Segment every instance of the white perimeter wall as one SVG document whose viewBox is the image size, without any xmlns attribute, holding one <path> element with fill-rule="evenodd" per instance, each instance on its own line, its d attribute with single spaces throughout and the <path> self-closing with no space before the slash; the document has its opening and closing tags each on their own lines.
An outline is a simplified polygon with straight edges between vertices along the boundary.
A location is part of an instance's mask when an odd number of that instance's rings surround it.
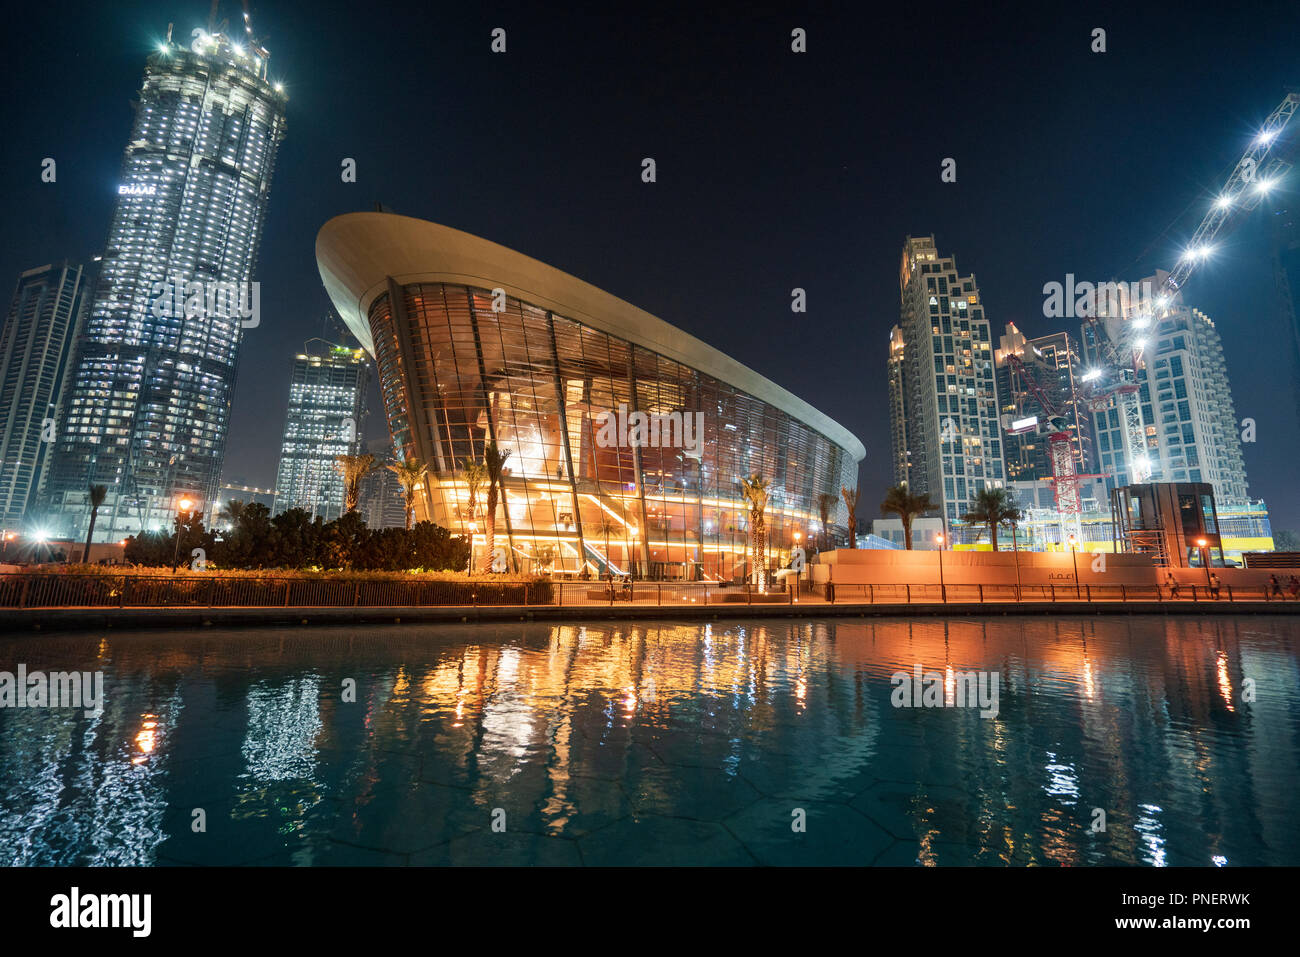
<svg viewBox="0 0 1300 957">
<path fill-rule="evenodd" d="M 810 569 L 814 583 L 833 582 L 843 584 L 940 584 L 940 561 L 943 584 L 1015 585 L 1018 565 L 1021 585 L 1073 584 L 1075 580 L 1076 556 L 1069 553 L 1050 553 L 1021 551 L 977 552 L 841 549 L 820 553 Z M 1135 555 L 1079 552 L 1077 556 L 1078 583 L 1082 585 L 1132 585 L 1151 586 L 1164 583 L 1168 571 L 1182 585 L 1205 585 L 1205 569 L 1157 569 L 1147 558 Z M 1228 568 L 1210 568 L 1223 585 L 1258 586 L 1268 583 L 1271 571 Z M 1290 572 L 1276 572 L 1285 587 Z"/>
</svg>

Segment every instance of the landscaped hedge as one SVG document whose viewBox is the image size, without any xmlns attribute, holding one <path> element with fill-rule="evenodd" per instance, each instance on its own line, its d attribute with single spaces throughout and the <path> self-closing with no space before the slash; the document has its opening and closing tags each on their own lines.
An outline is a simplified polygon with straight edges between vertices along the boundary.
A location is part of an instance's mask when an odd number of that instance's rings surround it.
<svg viewBox="0 0 1300 957">
<path fill-rule="evenodd" d="M 504 580 L 498 577 L 457 575 L 449 573 L 245 572 L 182 572 L 172 576 L 169 569 L 131 567 L 67 566 L 56 569 L 0 575 L 0 607 L 110 606 L 198 606 L 293 607 L 343 606 L 388 607 L 408 605 L 467 605 L 550 604 L 553 600 L 553 586 L 549 579 Z"/>
</svg>

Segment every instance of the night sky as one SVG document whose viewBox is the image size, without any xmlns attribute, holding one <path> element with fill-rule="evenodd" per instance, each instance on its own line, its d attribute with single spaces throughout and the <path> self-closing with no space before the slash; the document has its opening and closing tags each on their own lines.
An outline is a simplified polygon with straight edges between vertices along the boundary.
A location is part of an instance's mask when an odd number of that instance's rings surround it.
<svg viewBox="0 0 1300 957">
<path fill-rule="evenodd" d="M 1060 328 L 1042 315 L 1043 284 L 1066 278 L 1135 280 L 1170 266 L 1259 125 L 1299 78 L 1300 4 L 1221 4 L 1201 10 L 1037 4 L 995 12 L 978 3 L 945 14 L 934 5 L 844 5 L 854 13 L 669 12 L 659 3 L 639 17 L 537 10 L 551 5 L 266 2 L 252 6 L 253 22 L 289 95 L 288 132 L 277 161 L 260 261 L 262 321 L 244 343 L 224 476 L 268 488 L 274 481 L 292 356 L 321 331 L 329 306 L 314 260 L 315 233 L 333 215 L 384 206 L 485 237 L 567 271 L 693 333 L 810 402 L 859 436 L 868 450 L 861 472 L 865 517 L 890 482 L 885 371 L 887 335 L 898 316 L 897 264 L 906 234 L 931 234 L 963 273 L 975 273 L 996 340 L 1008 320 L 1033 337 Z M 0 279 L 59 258 L 90 259 L 104 245 L 135 95 L 147 55 L 173 21 L 178 39 L 207 24 L 207 2 L 99 2 L 29 6 L 5 33 L 7 82 Z M 1284 194 L 1262 204 L 1188 284 L 1185 300 L 1212 316 L 1223 336 L 1238 416 L 1257 419 L 1258 442 L 1243 446 L 1252 495 L 1266 498 L 1277 529 L 1300 526 L 1294 475 L 1299 434 L 1289 333 L 1276 313 L 1267 220 L 1296 195 L 1294 172 Z M 377 396 L 365 431 L 370 439 L 386 435 Z M 40 183 L 41 159 L 58 160 L 58 183 Z M 793 287 L 807 289 L 808 314 L 789 311 Z M 489 52 L 491 29 L 507 30 L 507 54 Z M 340 182 L 342 158 L 357 159 L 358 183 Z M 793 27 L 807 30 L 808 53 L 789 51 Z M 1107 29 L 1107 53 L 1090 52 L 1092 28 Z M 657 160 L 658 182 L 640 181 L 642 157 Z M 957 183 L 939 181 L 944 157 L 957 159 Z M 223 2 L 220 16 L 239 24 L 240 6 Z"/>
</svg>

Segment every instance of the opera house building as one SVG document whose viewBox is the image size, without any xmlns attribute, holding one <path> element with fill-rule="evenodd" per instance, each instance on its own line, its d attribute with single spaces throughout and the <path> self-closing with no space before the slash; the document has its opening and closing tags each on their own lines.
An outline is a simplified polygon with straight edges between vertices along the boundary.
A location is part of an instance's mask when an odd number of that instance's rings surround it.
<svg viewBox="0 0 1300 957">
<path fill-rule="evenodd" d="M 792 394 L 692 336 L 579 279 L 495 243 L 434 223 L 386 213 L 355 213 L 332 218 L 319 232 L 315 253 L 326 290 L 349 329 L 373 357 L 395 454 L 427 464 L 429 477 L 417 491 L 416 515 L 483 542 L 485 492 L 471 511 L 464 467 L 466 459 L 482 462 L 486 442 L 509 452 L 494 528 L 513 571 L 591 578 L 612 574 L 664 580 L 740 580 L 744 575 L 749 512 L 739 480 L 757 473 L 771 484 L 766 515 L 769 569 L 788 565 L 793 547 L 820 541 L 818 496 L 832 495 L 831 523 L 841 538 L 846 517 L 840 486 L 854 487 L 864 447 L 849 431 Z"/>
</svg>

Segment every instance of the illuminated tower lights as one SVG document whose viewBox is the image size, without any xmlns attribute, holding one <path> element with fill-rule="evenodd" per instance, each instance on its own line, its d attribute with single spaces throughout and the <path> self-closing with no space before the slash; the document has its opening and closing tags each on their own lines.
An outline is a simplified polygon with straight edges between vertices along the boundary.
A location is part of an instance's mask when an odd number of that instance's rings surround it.
<svg viewBox="0 0 1300 957">
<path fill-rule="evenodd" d="M 178 497 L 188 495 L 206 505 L 215 500 L 225 449 L 239 347 L 245 330 L 239 317 L 202 313 L 196 316 L 159 315 L 153 304 L 160 284 L 182 282 L 246 284 L 253 280 L 276 151 L 284 135 L 286 96 L 267 76 L 268 53 L 256 43 L 246 23 L 247 44 L 199 30 L 190 49 L 168 40 L 149 56 L 116 191 L 116 204 L 82 345 L 71 374 L 43 502 L 74 526 L 77 500 L 89 483 L 105 484 L 110 491 L 95 531 L 98 541 L 114 540 L 143 529 L 170 527 Z"/>
</svg>

